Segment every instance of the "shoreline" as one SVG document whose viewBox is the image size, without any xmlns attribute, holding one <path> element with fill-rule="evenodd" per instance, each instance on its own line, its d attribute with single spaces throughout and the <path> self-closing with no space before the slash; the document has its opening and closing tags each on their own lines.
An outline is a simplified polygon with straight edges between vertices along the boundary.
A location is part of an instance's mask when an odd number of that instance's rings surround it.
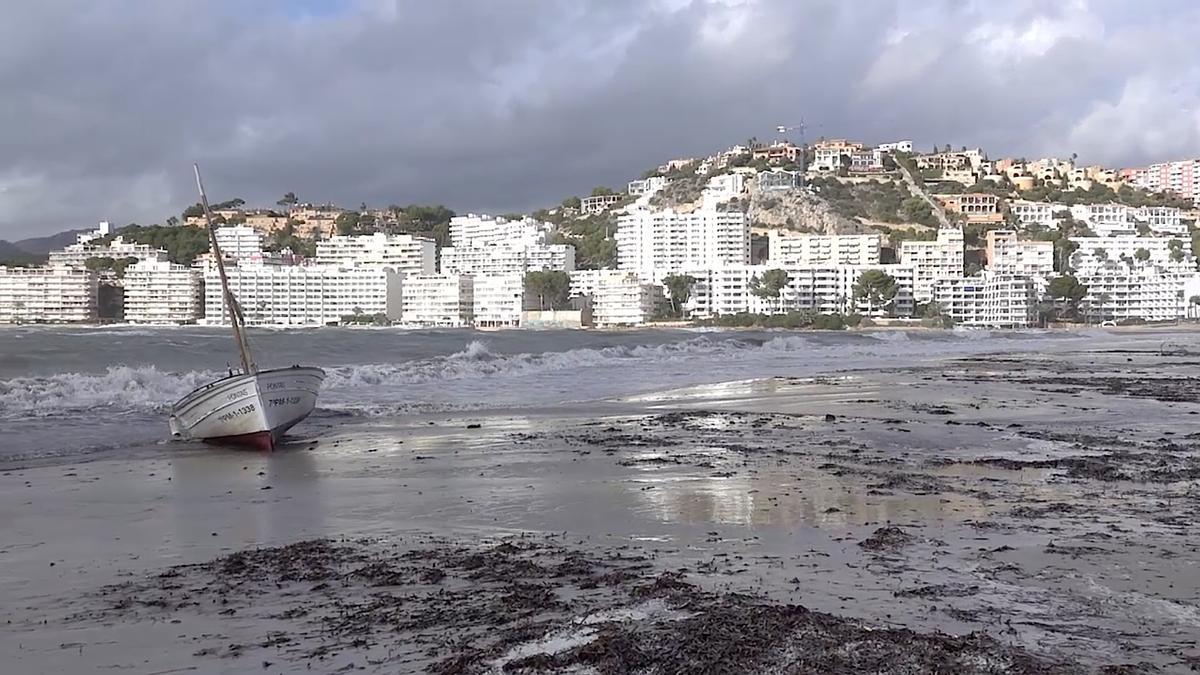
<svg viewBox="0 0 1200 675">
<path fill-rule="evenodd" d="M 1162 355 L 1146 350 L 976 355 L 890 369 L 694 386 L 628 397 L 600 408 L 486 411 L 355 422 L 269 456 L 217 450 L 0 471 L 0 505 L 8 534 L 0 546 L 0 603 L 16 609 L 0 647 L 20 673 L 83 673 L 104 665 L 149 672 L 188 667 L 283 672 L 330 671 L 352 663 L 380 672 L 420 672 L 461 655 L 458 672 L 476 673 L 499 657 L 523 658 L 523 672 L 570 672 L 601 647 L 656 635 L 646 658 L 693 657 L 709 647 L 689 639 L 687 612 L 712 618 L 731 611 L 776 619 L 752 661 L 728 662 L 762 669 L 805 646 L 798 615 L 823 634 L 850 636 L 857 625 L 922 646 L 919 655 L 878 644 L 879 672 L 947 650 L 971 650 L 1037 669 L 1010 672 L 1099 672 L 1101 667 L 1141 664 L 1135 672 L 1185 672 L 1200 659 L 1193 637 L 1200 634 L 1200 495 L 1200 445 L 1186 433 L 1200 412 L 1189 359 Z M 371 598 L 443 592 L 461 599 L 439 605 L 416 601 L 406 610 L 452 611 L 427 629 L 465 637 L 459 648 L 436 655 L 400 653 L 368 623 L 336 638 L 337 648 L 313 655 L 332 639 L 289 608 L 320 617 L 322 605 L 294 606 L 311 593 L 364 618 Z M 211 576 L 233 560 L 258 561 L 278 573 L 286 547 L 312 540 L 348 541 L 353 559 L 318 579 L 281 580 L 284 588 Z M 559 562 L 586 561 L 576 576 L 550 577 L 520 562 L 522 551 L 494 550 L 514 535 Z M 619 583 L 580 589 L 613 554 L 638 567 Z M 475 574 L 514 567 L 526 571 L 499 587 Z M 529 629 L 509 635 L 503 617 L 528 611 Z M 661 601 L 647 616 L 614 623 L 644 602 Z M 477 553 L 501 566 L 475 567 L 452 562 Z M 596 634 L 572 634 L 567 627 L 592 617 Z M 604 595 L 577 605 L 577 593 Z M 636 588 L 659 587 L 635 599 Z"/>
</svg>

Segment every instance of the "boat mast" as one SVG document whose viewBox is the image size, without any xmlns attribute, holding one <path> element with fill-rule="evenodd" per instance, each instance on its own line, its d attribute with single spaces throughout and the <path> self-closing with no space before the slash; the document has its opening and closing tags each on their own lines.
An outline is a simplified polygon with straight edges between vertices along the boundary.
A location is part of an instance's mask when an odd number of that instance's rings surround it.
<svg viewBox="0 0 1200 675">
<path fill-rule="evenodd" d="M 256 373 L 257 369 L 251 358 L 249 347 L 244 332 L 243 317 L 238 303 L 230 290 L 223 259 L 216 236 L 212 215 L 203 185 L 198 165 L 194 163 L 194 170 L 201 203 L 207 224 L 212 252 L 215 258 L 223 293 L 224 302 L 229 311 L 235 339 L 239 349 L 244 374 L 250 375 Z"/>
</svg>

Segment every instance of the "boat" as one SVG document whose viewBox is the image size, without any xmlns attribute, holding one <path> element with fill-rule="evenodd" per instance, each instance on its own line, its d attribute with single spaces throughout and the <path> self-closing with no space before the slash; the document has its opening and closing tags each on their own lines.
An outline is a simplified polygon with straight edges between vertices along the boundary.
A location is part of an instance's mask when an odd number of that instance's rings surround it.
<svg viewBox="0 0 1200 675">
<path fill-rule="evenodd" d="M 316 367 L 295 365 L 283 368 L 259 370 L 253 359 L 245 331 L 244 314 L 230 288 L 211 213 L 198 166 L 194 165 L 196 181 L 222 288 L 224 304 L 229 313 L 234 340 L 240 355 L 241 371 L 230 369 L 229 375 L 194 390 L 172 406 L 169 424 L 172 435 L 179 438 L 200 440 L 211 443 L 245 446 L 269 451 L 274 449 L 286 432 L 307 417 L 314 410 L 319 390 L 325 376 L 324 371 Z"/>
</svg>

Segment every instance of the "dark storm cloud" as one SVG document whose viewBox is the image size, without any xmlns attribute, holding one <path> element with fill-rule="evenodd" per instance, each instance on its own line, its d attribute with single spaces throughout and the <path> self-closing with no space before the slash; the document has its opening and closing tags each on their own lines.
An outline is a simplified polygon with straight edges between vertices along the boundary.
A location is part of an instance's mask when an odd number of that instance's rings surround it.
<svg viewBox="0 0 1200 675">
<path fill-rule="evenodd" d="M 187 163 L 201 161 L 214 194 L 269 204 L 289 189 L 304 198 L 344 203 L 443 202 L 458 210 L 523 211 L 602 184 L 618 184 L 668 157 L 704 153 L 750 137 L 773 138 L 775 125 L 806 119 L 813 135 L 850 136 L 873 142 L 909 137 L 921 144 L 983 145 L 992 155 L 1078 152 L 1083 161 L 1139 162 L 1200 154 L 1196 107 L 1199 58 L 1188 30 L 1200 17 L 1190 2 L 1156 2 L 1135 13 L 1124 3 L 959 2 L 738 0 L 567 0 L 328 1 L 304 3 L 113 0 L 105 3 L 41 2 L 7 9 L 0 36 L 0 239 L 87 225 L 97 220 L 157 222 L 193 200 Z"/>
</svg>

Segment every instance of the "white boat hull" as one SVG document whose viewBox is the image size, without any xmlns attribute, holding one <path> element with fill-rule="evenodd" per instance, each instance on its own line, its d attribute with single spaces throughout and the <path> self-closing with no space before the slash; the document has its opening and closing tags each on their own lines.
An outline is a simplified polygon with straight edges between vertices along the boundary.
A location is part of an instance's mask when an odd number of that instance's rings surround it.
<svg viewBox="0 0 1200 675">
<path fill-rule="evenodd" d="M 324 371 L 317 368 L 297 367 L 267 370 L 248 375 L 242 374 L 224 378 L 194 391 L 175 404 L 169 421 L 172 434 L 181 438 L 272 449 L 286 431 L 307 417 L 315 407 L 319 388 L 324 378 Z"/>
</svg>

